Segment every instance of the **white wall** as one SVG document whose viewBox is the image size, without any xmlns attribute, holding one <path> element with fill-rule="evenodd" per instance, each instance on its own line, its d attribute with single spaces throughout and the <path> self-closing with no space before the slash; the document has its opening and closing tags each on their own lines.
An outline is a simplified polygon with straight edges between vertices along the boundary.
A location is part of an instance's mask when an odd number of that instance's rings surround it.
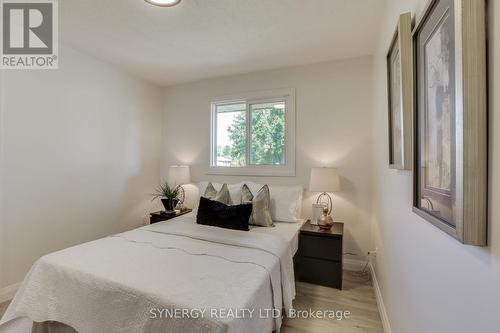
<svg viewBox="0 0 500 333">
<path fill-rule="evenodd" d="M 140 225 L 145 214 L 151 210 L 150 193 L 158 184 L 160 172 L 161 126 L 163 99 L 163 90 L 127 75 L 111 66 L 66 47 L 60 47 L 60 69 L 47 71 L 2 71 L 0 130 L 0 159 L 2 170 L 1 189 L 1 234 L 0 255 L 3 263 L 0 288 L 20 282 L 36 258 L 50 252 Z"/>
<path fill-rule="evenodd" d="M 500 56 L 500 2 L 489 0 L 489 35 L 490 39 L 489 58 L 489 127 L 490 152 L 489 197 L 489 246 L 484 248 L 463 245 L 412 213 L 412 172 L 402 172 L 388 169 L 386 79 L 385 54 L 389 45 L 399 14 L 408 11 L 420 14 L 425 4 L 425 0 L 387 0 L 386 13 L 379 43 L 379 48 L 374 58 L 374 105 L 375 109 L 374 134 L 374 208 L 375 222 L 373 226 L 374 246 L 378 247 L 375 269 L 392 329 L 394 333 L 498 332 L 500 328 L 500 240 L 500 175 L 497 171 L 500 167 L 500 67 L 498 63 Z"/>
<path fill-rule="evenodd" d="M 343 191 L 334 197 L 334 218 L 346 224 L 346 251 L 365 254 L 370 242 L 371 174 L 372 86 L 372 59 L 368 57 L 354 59 L 214 79 L 168 88 L 165 97 L 163 157 L 162 169 L 164 173 L 170 164 L 182 163 L 192 165 L 193 180 L 219 180 L 231 183 L 250 178 L 272 184 L 287 183 L 308 185 L 311 166 L 333 165 L 337 166 L 342 177 Z M 206 174 L 209 163 L 210 111 L 210 98 L 243 92 L 282 88 L 296 87 L 296 177 L 271 177 L 267 178 L 218 176 L 211 176 Z M 303 216 L 308 217 L 313 198 L 311 194 L 305 193 Z"/>
<path fill-rule="evenodd" d="M 4 130 L 3 110 L 5 109 L 5 100 L 3 97 L 2 92 L 4 88 L 5 83 L 4 76 L 4 71 L 0 69 L 0 290 L 6 285 L 7 285 L 4 281 L 4 270 L 5 250 L 3 244 L 5 244 L 7 238 L 6 238 L 4 218 L 4 214 L 3 193 L 2 189 L 3 157 L 3 139 L 2 134 Z"/>
</svg>

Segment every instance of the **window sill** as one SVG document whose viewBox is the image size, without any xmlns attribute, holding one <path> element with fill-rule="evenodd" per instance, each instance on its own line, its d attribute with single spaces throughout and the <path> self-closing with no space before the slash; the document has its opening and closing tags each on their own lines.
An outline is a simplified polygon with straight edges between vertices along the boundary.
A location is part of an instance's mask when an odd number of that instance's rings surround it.
<svg viewBox="0 0 500 333">
<path fill-rule="evenodd" d="M 276 167 L 270 166 L 266 166 L 264 167 L 209 167 L 207 174 L 212 175 L 218 175 L 241 176 L 255 176 L 278 177 L 295 177 L 295 166 Z"/>
</svg>

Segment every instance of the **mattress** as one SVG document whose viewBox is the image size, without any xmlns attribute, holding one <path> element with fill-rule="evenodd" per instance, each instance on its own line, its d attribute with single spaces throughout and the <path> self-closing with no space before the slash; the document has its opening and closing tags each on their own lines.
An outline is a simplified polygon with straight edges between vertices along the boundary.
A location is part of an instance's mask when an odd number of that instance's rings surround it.
<svg viewBox="0 0 500 333">
<path fill-rule="evenodd" d="M 294 223 L 279 222 L 275 222 L 275 227 L 266 227 L 250 226 L 250 232 L 256 233 L 260 233 L 273 235 L 281 238 L 288 244 L 291 250 L 293 255 L 295 255 L 298 249 L 298 246 L 300 230 L 305 221 Z"/>
<path fill-rule="evenodd" d="M 250 233 L 258 233 L 270 235 L 281 238 L 287 244 L 293 255 L 295 255 L 298 249 L 298 245 L 300 230 L 303 225 L 305 221 L 295 223 L 281 222 L 274 222 L 274 227 L 265 227 L 249 225 Z M 177 224 L 179 223 L 196 224 L 196 209 L 192 212 L 173 219 L 167 221 L 159 222 L 160 223 L 170 223 Z M 154 228 L 154 226 L 147 226 L 145 229 Z"/>
<path fill-rule="evenodd" d="M 268 227 L 256 226 L 250 225 L 250 233 L 259 233 L 271 235 L 280 238 L 285 241 L 288 245 L 293 255 L 295 255 L 298 249 L 299 236 L 301 228 L 305 222 L 305 220 L 300 222 L 295 223 L 283 222 L 274 222 L 274 227 Z M 183 215 L 177 218 L 166 221 L 159 223 L 196 223 L 196 209 L 191 213 Z"/>
<path fill-rule="evenodd" d="M 281 238 L 289 247 L 293 255 L 295 255 L 298 249 L 299 236 L 301 228 L 305 222 L 305 220 L 296 223 L 282 222 L 274 222 L 274 227 L 265 227 L 249 225 L 250 233 L 259 233 L 266 234 Z M 167 221 L 161 222 L 159 223 L 188 223 L 195 224 L 197 210 L 194 208 L 193 212 L 181 216 Z"/>
<path fill-rule="evenodd" d="M 174 332 L 187 331 L 222 332 L 269 332 L 274 329 L 279 332 L 282 318 L 246 318 L 239 320 L 228 318 L 191 318 L 167 321 L 151 318 L 151 309 L 189 308 L 232 309 L 252 308 L 257 309 L 291 309 L 292 300 L 295 295 L 292 255 L 296 250 L 300 224 L 279 223 L 273 228 L 254 227 L 248 232 L 198 225 L 195 221 L 195 215 L 191 213 L 174 219 L 73 247 L 42 257 L 33 266 L 0 323 L 0 332 L 32 332 L 25 317 L 38 322 L 55 321 L 71 326 L 81 333 L 108 332 Z M 22 322 L 27 323 L 25 329 L 11 328 Z"/>
</svg>

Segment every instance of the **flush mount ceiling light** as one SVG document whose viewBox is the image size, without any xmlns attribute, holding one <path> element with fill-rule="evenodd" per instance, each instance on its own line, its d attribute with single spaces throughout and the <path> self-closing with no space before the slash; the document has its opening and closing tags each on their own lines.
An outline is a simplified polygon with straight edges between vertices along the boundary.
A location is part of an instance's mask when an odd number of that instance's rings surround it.
<svg viewBox="0 0 500 333">
<path fill-rule="evenodd" d="M 153 5 L 164 7 L 171 7 L 177 5 L 182 0 L 144 0 L 147 2 Z"/>
</svg>

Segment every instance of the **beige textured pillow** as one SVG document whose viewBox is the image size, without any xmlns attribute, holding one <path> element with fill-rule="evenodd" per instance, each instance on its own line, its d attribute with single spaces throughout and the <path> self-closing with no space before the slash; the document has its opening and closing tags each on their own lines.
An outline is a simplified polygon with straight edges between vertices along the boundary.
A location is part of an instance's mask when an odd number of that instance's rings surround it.
<svg viewBox="0 0 500 333">
<path fill-rule="evenodd" d="M 215 198 L 217 194 L 217 190 L 216 190 L 211 182 L 209 182 L 205 190 L 203 197 L 210 199 L 214 199 Z"/>
<path fill-rule="evenodd" d="M 252 201 L 254 197 L 251 191 L 247 185 L 245 183 L 242 187 L 241 194 L 241 204 L 253 202 Z"/>
<path fill-rule="evenodd" d="M 227 205 L 232 205 L 232 202 L 229 190 L 227 184 L 223 184 L 222 188 L 220 190 L 213 199 L 214 200 L 223 203 Z"/>
<path fill-rule="evenodd" d="M 252 202 L 252 212 L 249 223 L 253 225 L 261 226 L 266 227 L 270 227 L 274 226 L 274 224 L 271 216 L 270 205 L 270 192 L 269 188 L 266 184 L 259 190 L 258 194 L 254 197 L 247 186 L 245 184 L 242 189 L 242 203 Z M 250 195 L 252 196 L 249 201 Z"/>
</svg>

